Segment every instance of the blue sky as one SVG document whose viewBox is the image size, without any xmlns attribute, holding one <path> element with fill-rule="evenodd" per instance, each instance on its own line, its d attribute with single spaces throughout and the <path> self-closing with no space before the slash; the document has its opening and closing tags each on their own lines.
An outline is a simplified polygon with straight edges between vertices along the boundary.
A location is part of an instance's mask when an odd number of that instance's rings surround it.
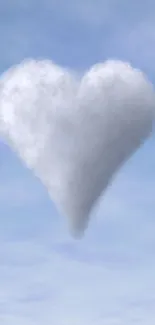
<svg viewBox="0 0 155 325">
<path fill-rule="evenodd" d="M 69 235 L 65 220 L 58 213 L 55 206 L 48 197 L 46 190 L 40 182 L 29 170 L 25 169 L 21 162 L 6 144 L 0 141 L 0 303 L 0 323 L 6 325 L 105 325 L 121 325 L 144 324 L 153 325 L 155 321 L 155 281 L 154 277 L 155 269 L 154 253 L 155 249 L 155 230 L 154 207 L 155 173 L 154 134 L 134 156 L 133 156 L 117 175 L 113 184 L 97 207 L 85 236 L 81 241 L 75 241 Z M 2 0 L 0 6 L 0 34 L 2 41 L 0 55 L 0 71 L 4 71 L 12 65 L 18 63 L 26 57 L 34 57 L 49 58 L 61 65 L 73 68 L 78 71 L 82 72 L 98 61 L 103 61 L 108 58 L 116 58 L 130 61 L 133 65 L 143 70 L 154 83 L 155 70 L 154 66 L 155 46 L 155 6 L 154 1 L 130 1 L 108 0 L 96 2 L 92 0 L 81 0 L 77 2 L 54 0 L 37 1 L 33 0 Z"/>
</svg>

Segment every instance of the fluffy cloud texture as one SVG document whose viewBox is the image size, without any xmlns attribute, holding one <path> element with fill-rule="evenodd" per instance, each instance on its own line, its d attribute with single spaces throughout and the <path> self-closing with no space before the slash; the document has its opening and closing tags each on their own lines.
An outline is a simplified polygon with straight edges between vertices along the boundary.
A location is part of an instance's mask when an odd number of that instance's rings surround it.
<svg viewBox="0 0 155 325">
<path fill-rule="evenodd" d="M 80 79 L 75 73 L 60 67 L 49 61 L 43 61 L 28 60 L 12 68 L 2 75 L 0 82 L 0 132 L 3 137 L 18 154 L 29 168 L 34 170 L 35 174 L 40 178 L 47 188 L 50 195 L 62 213 L 68 218 L 71 230 L 78 235 L 86 228 L 91 210 L 97 200 L 110 183 L 114 174 L 118 169 L 144 141 L 151 132 L 155 105 L 155 94 L 152 86 L 142 72 L 132 68 L 129 64 L 118 61 L 108 61 L 94 66 Z"/>
</svg>

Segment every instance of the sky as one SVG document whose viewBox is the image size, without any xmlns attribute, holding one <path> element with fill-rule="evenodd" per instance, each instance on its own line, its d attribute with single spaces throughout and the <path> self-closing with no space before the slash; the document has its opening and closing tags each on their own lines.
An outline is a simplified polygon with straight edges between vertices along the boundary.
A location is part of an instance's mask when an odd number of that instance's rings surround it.
<svg viewBox="0 0 155 325">
<path fill-rule="evenodd" d="M 94 212 L 88 229 L 83 239 L 75 240 L 70 236 L 65 220 L 49 197 L 46 189 L 30 170 L 26 169 L 22 163 L 8 145 L 0 141 L 0 300 L 0 322 L 5 325 L 123 325 L 144 324 L 153 325 L 155 321 L 155 281 L 154 277 L 155 267 L 154 253 L 155 249 L 154 191 L 155 187 L 155 174 L 154 133 L 147 142 L 134 154 L 118 173 L 113 183 L 99 203 Z M 128 61 L 146 73 L 150 80 L 154 83 L 155 27 L 155 6 L 154 1 L 130 1 L 109 0 L 105 1 L 81 0 L 77 2 L 44 0 L 37 1 L 31 0 L 2 0 L 0 6 L 0 35 L 2 41 L 0 55 L 0 69 L 1 73 L 13 65 L 28 57 L 35 58 L 46 58 L 54 60 L 59 65 L 73 69 L 81 73 L 96 63 L 111 58 L 115 58 Z"/>
</svg>

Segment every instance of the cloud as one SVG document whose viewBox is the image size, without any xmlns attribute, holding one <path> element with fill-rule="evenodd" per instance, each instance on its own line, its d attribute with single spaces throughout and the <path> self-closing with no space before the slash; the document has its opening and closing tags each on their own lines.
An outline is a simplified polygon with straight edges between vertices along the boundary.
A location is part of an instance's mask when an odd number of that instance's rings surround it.
<svg viewBox="0 0 155 325">
<path fill-rule="evenodd" d="M 1 133 L 11 146 L 18 154 L 29 168 L 33 169 L 36 175 L 40 178 L 47 188 L 52 198 L 62 213 L 68 217 L 72 231 L 78 234 L 86 228 L 91 210 L 98 198 L 111 182 L 112 177 L 120 167 L 135 151 L 141 145 L 151 132 L 155 106 L 155 94 L 152 86 L 141 72 L 120 61 L 108 61 L 93 67 L 79 80 L 72 71 L 66 70 L 48 61 L 38 61 L 30 60 L 12 68 L 1 77 L 0 110 L 1 122 L 0 129 Z"/>
</svg>

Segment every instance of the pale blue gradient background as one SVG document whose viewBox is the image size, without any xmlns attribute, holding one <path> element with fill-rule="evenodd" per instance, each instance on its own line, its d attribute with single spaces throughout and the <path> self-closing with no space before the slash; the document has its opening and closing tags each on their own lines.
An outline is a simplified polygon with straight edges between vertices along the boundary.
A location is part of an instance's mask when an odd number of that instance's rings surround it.
<svg viewBox="0 0 155 325">
<path fill-rule="evenodd" d="M 30 171 L 26 170 L 17 157 L 4 143 L 0 142 L 0 324 L 5 325 L 144 325 L 155 325 L 155 319 L 155 165 L 154 134 L 143 147 L 133 156 L 116 177 L 115 181 L 96 209 L 85 237 L 80 241 L 75 241 L 69 236 L 64 218 L 59 215 L 54 205 L 49 199 L 46 190 Z M 61 65 L 73 68 L 81 73 L 95 63 L 110 58 L 117 58 L 130 61 L 133 65 L 142 69 L 154 83 L 155 79 L 155 1 L 97 0 L 62 1 L 58 0 L 0 0 L 0 37 L 1 41 L 0 56 L 0 72 L 4 71 L 12 65 L 19 62 L 26 57 L 44 57 L 49 58 Z"/>
</svg>

